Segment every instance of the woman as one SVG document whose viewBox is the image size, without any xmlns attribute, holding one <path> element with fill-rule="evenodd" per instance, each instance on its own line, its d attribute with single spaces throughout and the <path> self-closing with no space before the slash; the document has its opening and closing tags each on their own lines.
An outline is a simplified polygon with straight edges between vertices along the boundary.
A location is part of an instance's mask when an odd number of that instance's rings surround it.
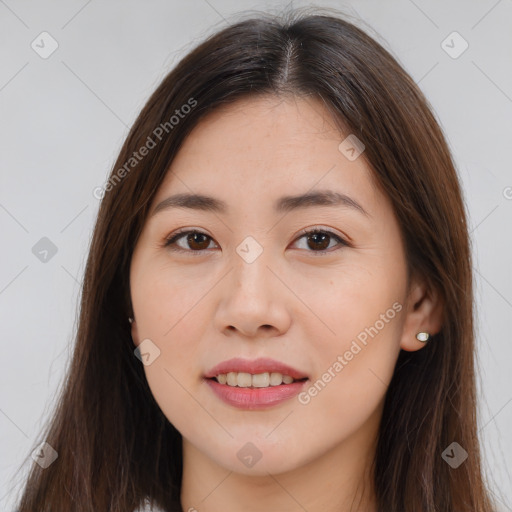
<svg viewBox="0 0 512 512">
<path fill-rule="evenodd" d="M 491 512 L 492 508 L 482 473 L 476 423 L 472 279 L 467 223 L 459 181 L 445 139 L 424 96 L 409 76 L 383 47 L 343 17 L 296 11 L 281 20 L 266 15 L 235 23 L 213 35 L 180 61 L 149 99 L 126 139 L 108 182 L 97 193 L 103 197 L 86 268 L 76 347 L 66 383 L 51 424 L 40 440 L 59 455 L 46 469 L 35 463 L 17 510 L 130 511 L 147 504 L 168 511 L 335 511 Z"/>
</svg>

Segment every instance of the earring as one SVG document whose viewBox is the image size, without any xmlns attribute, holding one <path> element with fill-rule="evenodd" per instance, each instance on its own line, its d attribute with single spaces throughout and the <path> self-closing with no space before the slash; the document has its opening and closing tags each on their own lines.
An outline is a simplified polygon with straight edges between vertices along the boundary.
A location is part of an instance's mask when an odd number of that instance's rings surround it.
<svg viewBox="0 0 512 512">
<path fill-rule="evenodd" d="M 417 340 L 423 343 L 427 343 L 431 337 L 429 333 L 425 332 L 420 332 L 416 334 L 416 336 Z"/>
<path fill-rule="evenodd" d="M 129 323 L 132 323 L 133 322 L 133 318 L 129 317 L 128 319 Z"/>
</svg>

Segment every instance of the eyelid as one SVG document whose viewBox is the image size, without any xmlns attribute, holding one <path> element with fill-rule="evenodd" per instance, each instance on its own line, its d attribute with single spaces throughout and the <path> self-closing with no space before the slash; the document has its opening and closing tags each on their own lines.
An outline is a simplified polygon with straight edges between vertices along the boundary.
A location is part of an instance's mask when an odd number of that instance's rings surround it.
<svg viewBox="0 0 512 512">
<path fill-rule="evenodd" d="M 320 225 L 305 228 L 299 231 L 298 236 L 293 240 L 296 241 L 304 236 L 309 234 L 320 233 L 325 233 L 329 235 L 337 241 L 338 245 L 332 248 L 319 251 L 305 251 L 319 257 L 328 255 L 341 249 L 345 247 L 353 247 L 347 236 L 339 234 L 331 228 Z"/>
<path fill-rule="evenodd" d="M 190 253 L 194 255 L 201 255 L 208 251 L 208 249 L 197 251 L 183 249 L 177 246 L 173 247 L 171 246 L 176 244 L 174 243 L 178 240 L 184 235 L 192 233 L 196 233 L 201 234 L 213 239 L 209 234 L 205 232 L 200 229 L 192 228 L 180 228 L 164 239 L 162 246 L 162 248 L 172 250 L 173 252 Z"/>
<path fill-rule="evenodd" d="M 352 244 L 348 241 L 348 237 L 339 234 L 330 228 L 317 225 L 312 227 L 308 227 L 300 230 L 294 240 L 294 242 L 309 234 L 320 233 L 325 233 L 329 235 L 339 243 L 337 248 L 324 249 L 320 251 L 305 251 L 316 256 L 320 256 L 329 254 L 344 247 L 352 247 Z M 177 246 L 171 247 L 178 240 L 185 235 L 192 233 L 202 234 L 214 241 L 213 237 L 200 229 L 192 228 L 181 228 L 165 238 L 161 247 L 174 251 L 172 252 L 191 253 L 194 255 L 203 255 L 204 253 L 209 251 L 209 249 L 205 249 L 197 251 L 182 248 Z"/>
</svg>

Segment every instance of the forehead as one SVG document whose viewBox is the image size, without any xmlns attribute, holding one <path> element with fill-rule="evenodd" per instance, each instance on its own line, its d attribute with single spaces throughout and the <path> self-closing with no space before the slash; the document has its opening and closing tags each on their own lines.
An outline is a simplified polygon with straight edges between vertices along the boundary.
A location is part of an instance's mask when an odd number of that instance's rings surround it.
<svg viewBox="0 0 512 512">
<path fill-rule="evenodd" d="M 223 199 L 229 203 L 239 198 L 248 206 L 255 202 L 260 206 L 263 199 L 274 202 L 275 197 L 281 197 L 285 191 L 290 195 L 312 192 L 318 189 L 329 190 L 348 195 L 367 205 L 366 209 L 371 211 L 376 192 L 370 168 L 362 155 L 354 160 L 348 159 L 340 149 L 340 144 L 351 134 L 342 132 L 320 100 L 312 97 L 307 98 L 264 96 L 256 96 L 243 99 L 215 110 L 200 121 L 184 141 L 178 153 L 170 166 L 169 171 L 156 196 L 155 203 L 160 201 L 170 193 L 207 193 Z"/>
</svg>

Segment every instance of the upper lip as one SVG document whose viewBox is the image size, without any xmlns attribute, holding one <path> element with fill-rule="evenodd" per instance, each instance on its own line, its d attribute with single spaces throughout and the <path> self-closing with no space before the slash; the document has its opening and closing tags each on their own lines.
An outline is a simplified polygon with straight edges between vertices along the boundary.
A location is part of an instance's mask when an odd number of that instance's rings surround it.
<svg viewBox="0 0 512 512">
<path fill-rule="evenodd" d="M 307 378 L 307 375 L 296 369 L 278 361 L 267 358 L 260 358 L 253 360 L 238 358 L 232 358 L 216 365 L 205 373 L 205 378 L 212 378 L 217 376 L 220 374 L 225 374 L 231 372 L 244 372 L 252 374 L 258 374 L 268 372 L 270 373 L 275 372 L 290 376 L 296 380 Z"/>
</svg>

